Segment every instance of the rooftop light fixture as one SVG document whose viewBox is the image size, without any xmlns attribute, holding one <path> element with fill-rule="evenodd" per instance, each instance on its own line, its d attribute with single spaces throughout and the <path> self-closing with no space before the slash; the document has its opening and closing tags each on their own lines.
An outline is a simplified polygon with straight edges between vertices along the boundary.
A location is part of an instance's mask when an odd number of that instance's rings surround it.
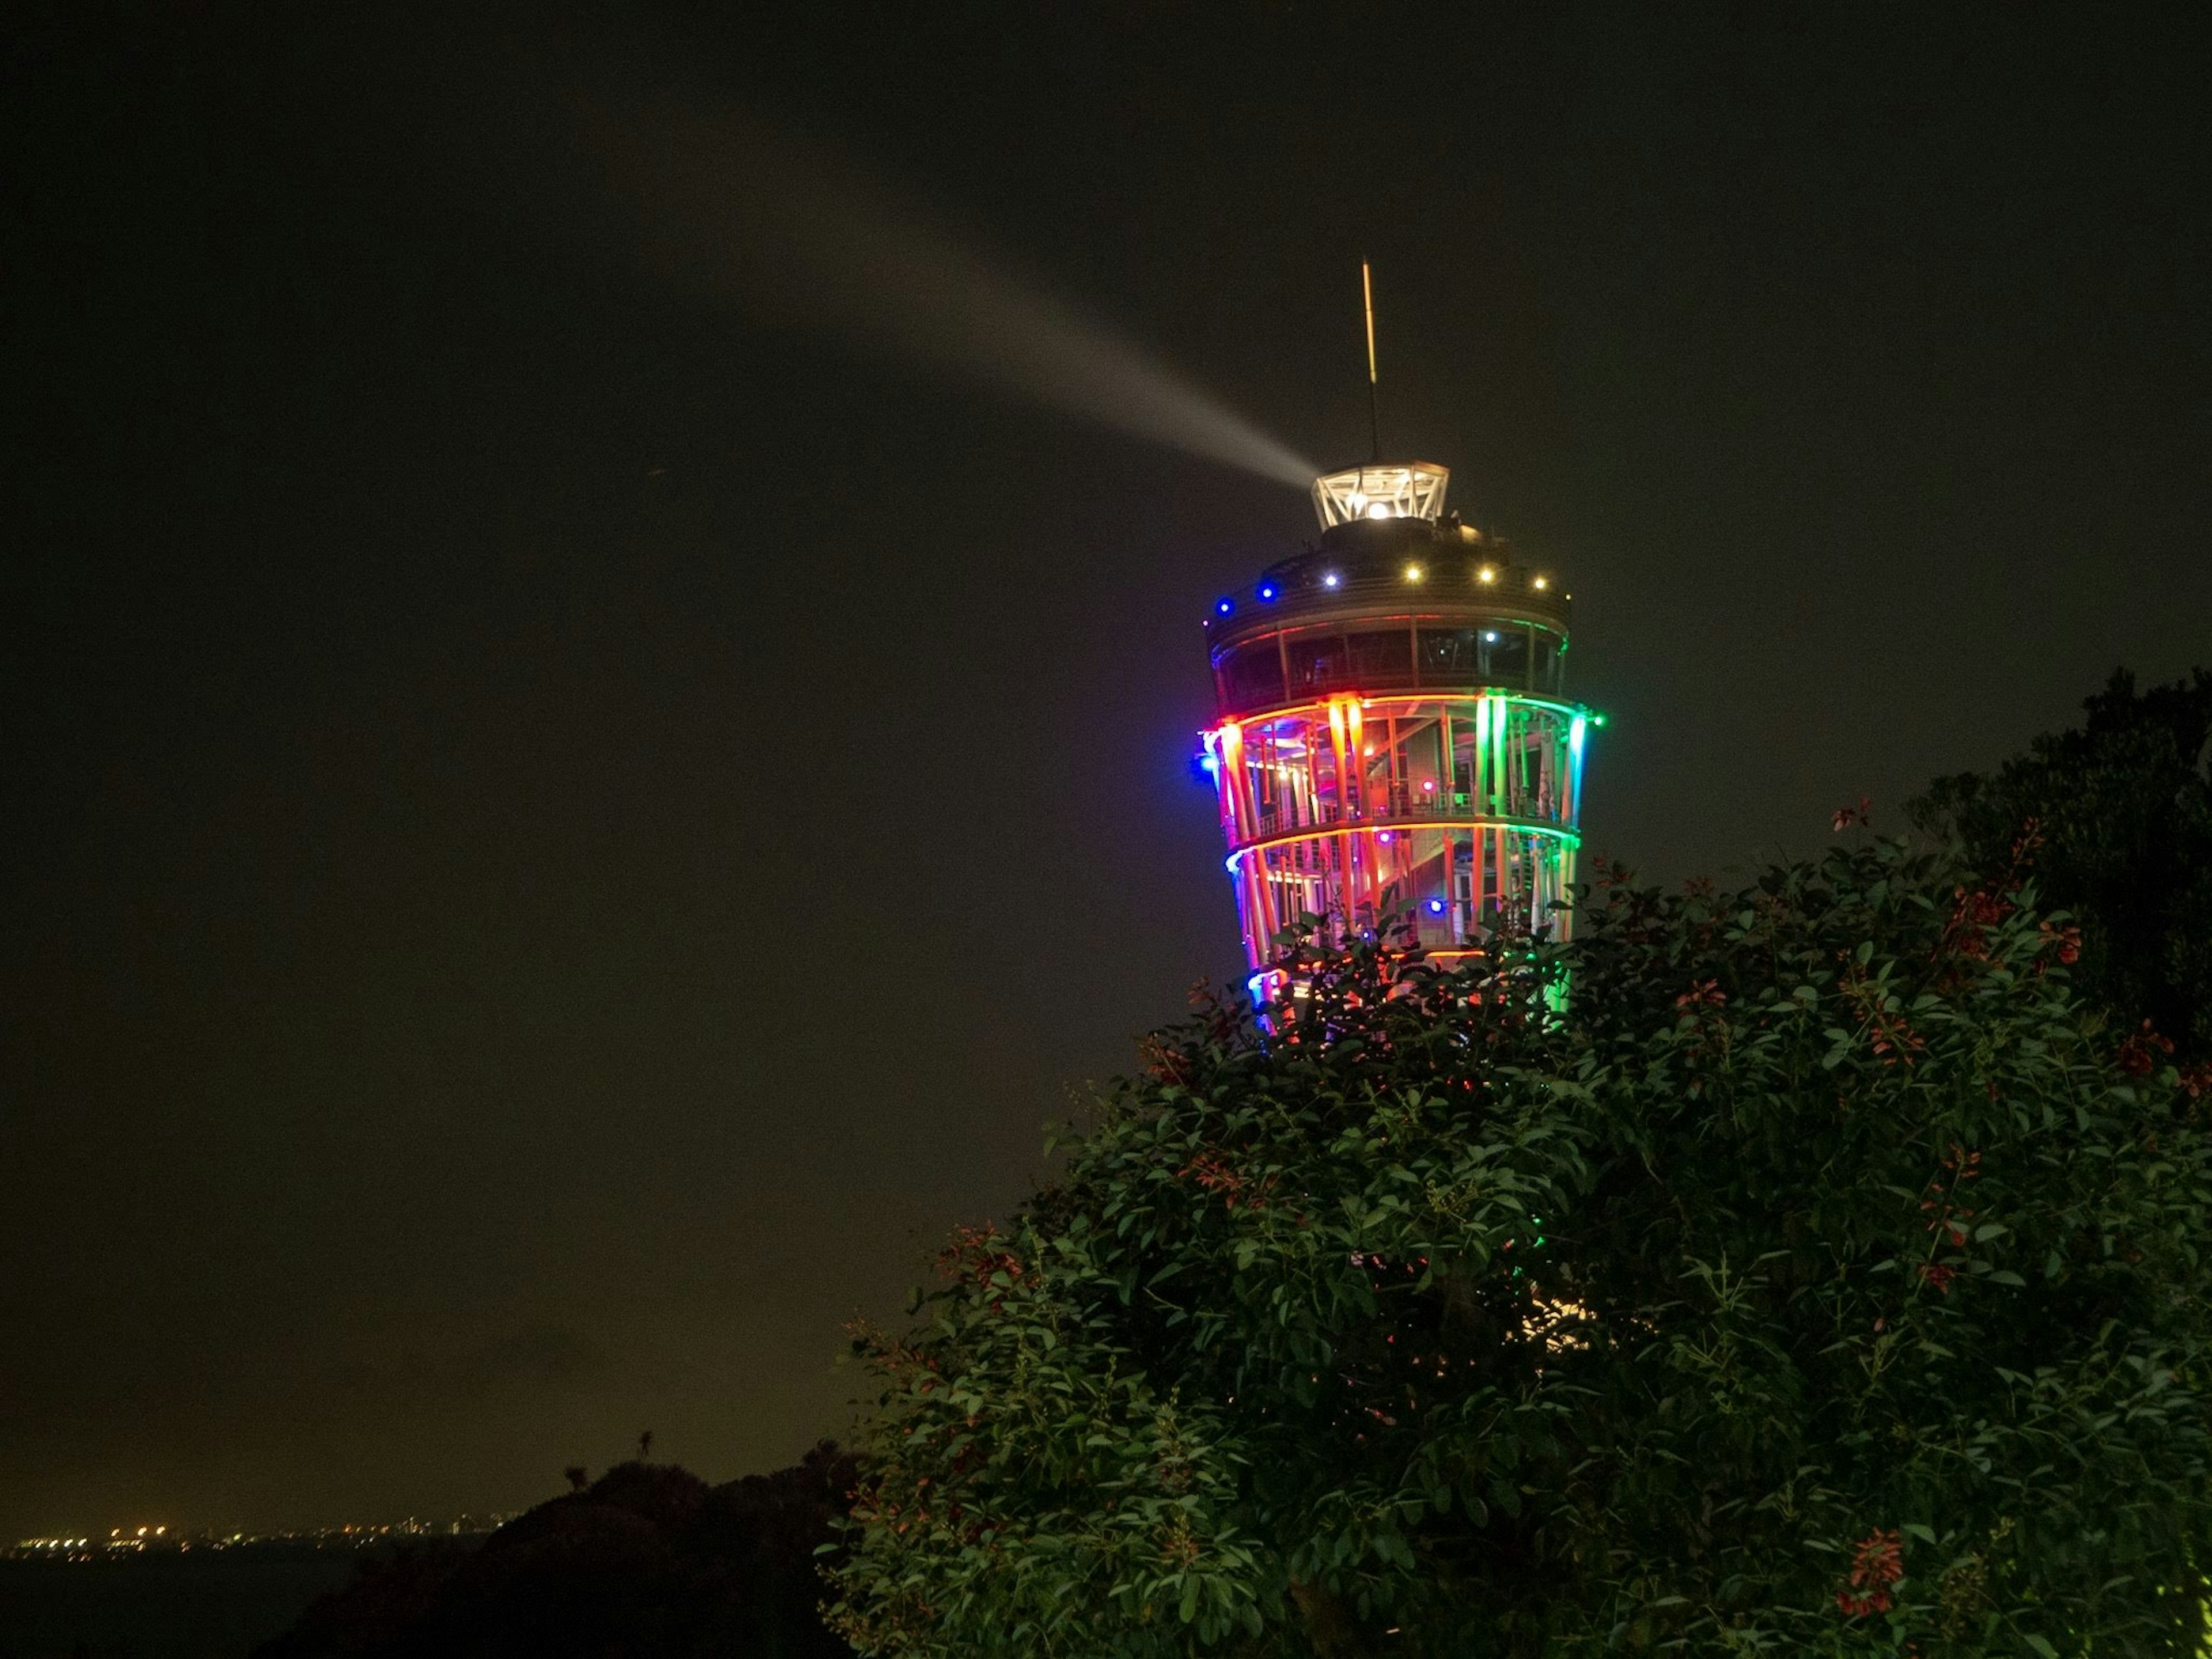
<svg viewBox="0 0 2212 1659">
<path fill-rule="evenodd" d="M 1376 464 L 1345 469 L 1317 478 L 1313 487 L 1313 503 L 1324 529 L 1360 519 L 1419 518 L 1434 521 L 1442 518 L 1449 475 L 1447 468 L 1424 462 Z"/>
</svg>

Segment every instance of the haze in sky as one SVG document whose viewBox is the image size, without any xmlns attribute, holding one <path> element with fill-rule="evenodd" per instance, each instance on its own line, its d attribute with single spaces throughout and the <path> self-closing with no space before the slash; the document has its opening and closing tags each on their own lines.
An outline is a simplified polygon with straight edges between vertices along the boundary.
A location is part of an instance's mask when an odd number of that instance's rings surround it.
<svg viewBox="0 0 2212 1659">
<path fill-rule="evenodd" d="M 635 1443 L 718 1479 L 782 1464 L 852 1419 L 842 1321 L 894 1318 L 951 1225 L 1005 1212 L 1046 1172 L 1041 1127 L 1240 957 L 1213 798 L 1189 763 L 1211 703 L 1202 623 L 1212 603 L 1316 534 L 1302 474 L 1369 451 L 1358 264 L 1376 267 L 1385 447 L 1452 468 L 1451 504 L 1574 592 L 1571 692 L 1609 714 L 1588 759 L 1587 848 L 1669 881 L 1826 845 L 1834 808 L 1869 795 L 1879 830 L 1933 774 L 1985 767 L 2072 714 L 2117 664 L 2169 680 L 2208 654 L 2211 153 L 2193 40 L 2101 17 L 1583 7 L 1135 10 L 710 7 L 655 0 L 616 40 L 556 7 L 45 9 L 9 58 L 11 160 L 0 771 L 10 786 L 0 916 L 0 1538 L 137 1525 L 264 1527 L 521 1507 Z"/>
</svg>

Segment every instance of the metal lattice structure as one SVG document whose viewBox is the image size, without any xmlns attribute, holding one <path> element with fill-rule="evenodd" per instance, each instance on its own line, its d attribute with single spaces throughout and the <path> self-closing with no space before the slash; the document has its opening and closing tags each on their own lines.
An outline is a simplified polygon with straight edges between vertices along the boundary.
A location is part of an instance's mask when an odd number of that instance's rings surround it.
<svg viewBox="0 0 2212 1659">
<path fill-rule="evenodd" d="M 1323 533 L 1320 545 L 1268 568 L 1251 588 L 1220 599 L 1208 624 L 1218 720 L 1203 734 L 1203 763 L 1214 779 L 1255 996 L 1270 1000 L 1284 990 L 1273 963 L 1278 937 L 1317 916 L 1333 929 L 1366 928 L 1407 911 L 1424 949 L 1445 961 L 1485 951 L 1498 935 L 1569 933 L 1572 914 L 1562 908 L 1576 876 L 1583 762 L 1589 728 L 1602 720 L 1564 696 L 1571 605 L 1549 576 L 1516 562 L 1503 543 L 1442 516 L 1446 469 L 1410 463 L 1351 469 L 1318 479 L 1313 493 Z"/>
<path fill-rule="evenodd" d="M 1316 478 L 1311 494 L 1324 529 L 1351 521 L 1407 517 L 1440 520 L 1449 482 L 1449 470 L 1428 463 L 1376 464 L 1339 471 Z"/>
</svg>

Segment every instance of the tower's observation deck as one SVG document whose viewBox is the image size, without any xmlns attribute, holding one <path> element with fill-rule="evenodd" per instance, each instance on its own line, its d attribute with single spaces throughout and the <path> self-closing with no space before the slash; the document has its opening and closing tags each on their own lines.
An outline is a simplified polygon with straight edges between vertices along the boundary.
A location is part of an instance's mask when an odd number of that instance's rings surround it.
<svg viewBox="0 0 2212 1659">
<path fill-rule="evenodd" d="M 1268 568 L 1250 587 L 1220 599 L 1208 627 L 1218 720 L 1204 735 L 1206 765 L 1214 776 L 1249 963 L 1256 975 L 1273 961 L 1276 936 L 1310 915 L 1358 927 L 1410 909 L 1424 947 L 1444 959 L 1477 951 L 1494 932 L 1567 932 L 1570 916 L 1554 907 L 1574 881 L 1583 752 L 1591 714 L 1565 697 L 1571 605 L 1551 575 L 1517 562 L 1504 543 L 1443 515 L 1447 470 L 1413 462 L 1348 469 L 1316 480 L 1313 497 L 1323 529 L 1319 545 Z"/>
</svg>

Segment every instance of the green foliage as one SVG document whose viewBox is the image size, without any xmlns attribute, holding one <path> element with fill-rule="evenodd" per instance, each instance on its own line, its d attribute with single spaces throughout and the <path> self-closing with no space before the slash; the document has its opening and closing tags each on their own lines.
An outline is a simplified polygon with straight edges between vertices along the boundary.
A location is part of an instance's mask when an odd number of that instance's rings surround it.
<svg viewBox="0 0 2212 1659">
<path fill-rule="evenodd" d="M 2147 1018 L 2185 1062 L 2212 1061 L 2212 674 L 2199 668 L 2191 680 L 2137 694 L 2131 674 L 2118 672 L 2104 691 L 2086 700 L 2082 727 L 2040 738 L 1993 775 L 1966 774 L 1939 780 L 1909 809 L 1918 825 L 1955 844 L 1972 866 L 2002 872 L 2017 863 L 2033 876 L 2046 903 L 2073 912 L 2083 932 L 2077 988 L 2112 1007 L 2130 1025 Z"/>
<path fill-rule="evenodd" d="M 1109 1091 L 1054 1185 L 1009 1225 L 957 1238 L 915 1330 L 859 1338 L 882 1399 L 837 1584 L 837 1626 L 866 1655 L 1504 1656 L 1622 1652 L 2104 1656 L 2192 1652 L 2212 1488 L 2206 1310 L 2212 1147 L 2172 1066 L 2126 1056 L 2069 987 L 2063 921 L 2038 918 L 2027 894 L 1963 889 L 1954 866 L 1883 843 L 1774 871 L 1748 891 L 1665 896 L 1610 878 L 1585 899 L 1572 946 L 1537 948 L 1510 974 L 1448 974 L 1370 939 L 1304 952 L 1311 994 L 1272 1034 L 1218 1001 L 1150 1042 L 1146 1072 Z M 1574 994 L 1560 1016 L 1546 994 L 1570 970 Z"/>
</svg>

